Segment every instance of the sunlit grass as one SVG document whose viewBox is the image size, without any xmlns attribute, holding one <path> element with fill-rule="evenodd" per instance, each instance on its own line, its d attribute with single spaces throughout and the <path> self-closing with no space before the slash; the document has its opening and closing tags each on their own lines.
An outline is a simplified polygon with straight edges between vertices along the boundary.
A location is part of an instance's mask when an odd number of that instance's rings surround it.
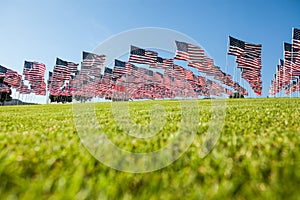
<svg viewBox="0 0 300 200">
<path fill-rule="evenodd" d="M 230 198 L 247 199 L 260 198 L 267 199 L 298 198 L 300 194 L 299 188 L 300 178 L 300 99 L 251 99 L 235 100 L 227 100 L 226 117 L 220 139 L 210 154 L 203 159 L 199 158 L 199 150 L 201 146 L 201 135 L 208 129 L 211 113 L 210 100 L 198 100 L 200 121 L 196 138 L 187 152 L 179 159 L 167 167 L 154 172 L 141 174 L 133 174 L 117 171 L 102 164 L 91 156 L 80 142 L 73 119 L 72 105 L 48 105 L 0 107 L 0 199 L 39 199 L 43 198 L 58 199 L 198 199 L 214 198 L 219 199 Z M 95 105 L 95 111 L 101 127 L 111 140 L 120 147 L 126 150 L 136 152 L 147 152 L 159 149 L 168 143 L 170 135 L 178 130 L 181 117 L 179 101 L 162 101 L 158 103 L 166 108 L 166 125 L 150 140 L 134 139 L 118 126 L 117 120 L 114 119 L 110 103 L 100 103 Z M 150 109 L 157 101 L 129 102 L 131 119 L 138 124 L 145 125 L 150 123 Z"/>
</svg>

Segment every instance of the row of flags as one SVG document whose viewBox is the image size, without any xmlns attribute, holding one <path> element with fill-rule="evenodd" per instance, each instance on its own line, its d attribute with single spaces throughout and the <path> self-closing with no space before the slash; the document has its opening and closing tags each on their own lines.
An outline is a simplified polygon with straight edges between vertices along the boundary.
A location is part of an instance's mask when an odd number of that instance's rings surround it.
<svg viewBox="0 0 300 200">
<path fill-rule="evenodd" d="M 91 53 L 83 52 L 82 69 L 74 73 L 68 80 L 53 78 L 53 74 L 49 77 L 48 85 L 51 95 L 58 96 L 82 96 L 91 98 L 95 97 L 106 98 L 126 98 L 137 99 L 150 98 L 154 96 L 157 98 L 173 98 L 177 96 L 188 97 L 198 97 L 198 95 L 206 96 L 213 95 L 219 95 L 222 93 L 216 92 L 210 93 L 210 87 L 217 91 L 222 91 L 226 92 L 230 95 L 231 91 L 226 89 L 219 84 L 203 77 L 194 75 L 191 71 L 179 66 L 175 65 L 173 71 L 173 66 L 168 67 L 164 66 L 164 72 L 159 72 L 137 66 L 131 63 L 115 59 L 113 68 L 104 67 L 105 57 L 101 54 L 96 59 L 96 55 Z M 137 62 L 141 64 L 148 63 L 148 60 L 141 61 L 143 55 L 142 54 L 131 51 L 129 59 L 132 62 Z M 93 56 L 94 63 L 100 63 L 100 65 L 93 65 L 92 59 L 90 57 L 86 57 L 86 54 L 94 55 Z M 94 72 L 98 70 L 100 71 L 103 66 L 103 74 Z M 131 57 L 135 57 L 139 60 L 132 60 Z M 157 65 L 150 65 L 153 67 L 157 67 Z M 86 63 L 92 63 L 87 66 Z M 132 47 L 133 49 L 137 47 Z"/>
<path fill-rule="evenodd" d="M 36 62 L 32 62 L 26 61 L 24 63 L 23 75 L 22 75 L 17 72 L 5 67 L 0 65 L 0 78 L 4 81 L 2 82 L 0 88 L 1 86 L 0 92 L 3 92 L 10 93 L 10 89 L 13 88 L 18 92 L 21 94 L 28 94 L 33 93 L 37 95 L 45 95 L 46 93 L 46 84 L 44 78 L 44 76 L 46 68 L 44 64 Z M 25 81 L 29 82 L 27 83 L 29 84 L 25 84 Z"/>
<path fill-rule="evenodd" d="M 3 78 L 3 82 L 12 87 L 19 87 L 21 80 L 22 76 L 17 72 L 0 65 L 0 77 Z"/>
<path fill-rule="evenodd" d="M 131 45 L 128 60 L 124 61 L 117 59 L 114 60 L 114 66 L 111 68 L 106 65 L 106 55 L 99 55 L 83 51 L 81 66 L 79 70 L 79 64 L 57 58 L 53 70 L 49 72 L 49 77 L 46 85 L 44 78 L 46 68 L 44 64 L 36 62 L 24 61 L 23 75 L 19 75 L 18 73 L 1 66 L 0 69 L 0 77 L 4 76 L 4 82 L 13 87 L 22 94 L 26 94 L 33 93 L 39 95 L 46 95 L 46 89 L 51 96 L 81 96 L 89 98 L 97 97 L 104 98 L 134 99 L 153 98 L 193 97 L 214 95 L 219 96 L 225 94 L 232 95 L 232 89 L 244 95 L 248 95 L 248 91 L 238 83 L 234 81 L 231 75 L 222 71 L 220 67 L 214 64 L 214 60 L 206 55 L 205 51 L 201 47 L 181 41 L 175 41 L 176 49 L 175 55 L 171 58 L 166 58 L 159 56 L 158 52 L 149 49 L 145 49 Z M 261 62 L 261 45 L 247 43 L 237 39 L 230 37 L 230 46 L 228 54 L 236 56 L 237 67 L 242 69 L 242 77 L 249 82 L 256 94 L 261 95 L 261 82 L 260 78 Z M 177 61 L 184 61 L 186 67 L 177 64 Z M 24 84 L 26 80 L 29 84 Z"/>
<path fill-rule="evenodd" d="M 223 72 L 220 68 L 214 65 L 214 60 L 206 56 L 204 50 L 199 47 L 189 44 L 183 42 L 175 41 L 177 49 L 174 58 L 164 58 L 159 56 L 157 52 L 131 45 L 128 61 L 123 61 L 115 59 L 113 68 L 105 67 L 106 55 L 99 55 L 87 52 L 83 52 L 81 66 L 81 70 L 78 69 L 70 72 L 69 67 L 70 64 L 75 65 L 70 62 L 62 61 L 58 57 L 53 72 L 49 72 L 48 88 L 50 95 L 57 96 L 83 96 L 91 98 L 95 97 L 106 98 L 129 98 L 136 99 L 156 97 L 157 98 L 173 98 L 178 96 L 185 97 L 192 97 L 216 95 L 219 96 L 223 94 L 231 95 L 232 91 L 224 86 L 230 86 L 243 94 L 247 94 L 247 91 L 237 83 L 232 80 L 232 76 Z M 200 72 L 214 77 L 219 83 L 206 78 L 195 73 L 191 70 L 175 64 L 173 60 L 184 60 L 188 62 L 188 66 Z M 140 64 L 149 66 L 149 69 L 139 66 Z"/>
<path fill-rule="evenodd" d="M 45 65 L 43 63 L 26 61 L 24 63 L 24 67 L 23 71 L 24 79 L 28 81 L 30 86 L 30 90 L 27 85 L 24 84 L 24 81 L 21 81 L 21 84 L 19 88 L 17 88 L 17 92 L 18 91 L 21 93 L 33 93 L 37 95 L 45 95 L 46 93 L 46 84 L 44 78 L 44 76 L 46 69 Z"/>
<path fill-rule="evenodd" d="M 271 81 L 271 84 L 269 92 L 269 94 L 274 95 L 279 94 L 282 90 L 286 94 L 292 94 L 293 92 L 300 91 L 300 84 L 299 80 L 300 74 L 300 29 L 294 28 L 293 27 L 292 34 L 292 42 L 290 43 L 284 42 L 283 46 L 284 52 L 283 59 L 279 59 L 279 64 L 277 65 L 276 74 L 275 72 L 274 77 Z"/>
<path fill-rule="evenodd" d="M 219 67 L 215 65 L 213 59 L 205 55 L 205 51 L 199 47 L 194 45 L 183 42 L 175 41 L 177 49 L 176 52 L 174 59 L 187 61 L 188 62 L 188 66 L 194 68 L 199 72 L 209 76 L 211 76 L 215 79 L 228 86 L 239 92 L 239 93 L 244 95 L 248 95 L 248 93 L 246 89 L 239 85 L 239 83 L 233 81 L 232 76 L 223 72 Z"/>
<path fill-rule="evenodd" d="M 260 44 L 254 44 L 243 41 L 230 36 L 229 37 L 229 46 L 228 55 L 231 55 L 236 57 L 237 69 L 238 67 L 241 71 L 241 77 L 248 82 L 250 86 L 253 90 L 255 94 L 261 96 L 262 92 L 262 87 L 261 72 L 262 66 L 261 59 L 261 55 L 262 45 Z"/>
</svg>

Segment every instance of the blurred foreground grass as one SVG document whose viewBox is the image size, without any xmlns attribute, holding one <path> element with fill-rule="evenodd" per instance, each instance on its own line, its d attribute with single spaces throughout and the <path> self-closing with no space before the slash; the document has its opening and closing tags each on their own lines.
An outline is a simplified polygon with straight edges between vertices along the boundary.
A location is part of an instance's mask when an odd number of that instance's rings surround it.
<svg viewBox="0 0 300 200">
<path fill-rule="evenodd" d="M 177 161 L 165 168 L 154 172 L 139 174 L 133 174 L 117 171 L 104 165 L 92 157 L 80 142 L 73 120 L 72 105 L 47 105 L 0 107 L 0 199 L 225 199 L 233 198 L 242 199 L 295 199 L 299 198 L 300 194 L 300 99 L 244 99 L 242 100 L 227 100 L 226 116 L 220 139 L 210 154 L 203 159 L 199 158 L 198 153 L 201 143 L 201 135 L 208 129 L 211 113 L 210 100 L 198 100 L 200 118 L 197 136 L 189 149 Z M 164 129 L 159 131 L 154 139 L 146 141 L 141 139 L 133 140 L 120 129 L 111 112 L 111 103 L 99 103 L 95 106 L 98 120 L 108 137 L 117 145 L 126 150 L 136 152 L 154 151 L 159 149 L 168 143 L 168 139 L 178 128 L 181 113 L 178 101 L 146 101 L 142 102 L 129 102 L 131 115 L 131 120 L 144 125 L 150 122 L 148 106 L 158 103 L 166 107 L 167 119 Z"/>
</svg>

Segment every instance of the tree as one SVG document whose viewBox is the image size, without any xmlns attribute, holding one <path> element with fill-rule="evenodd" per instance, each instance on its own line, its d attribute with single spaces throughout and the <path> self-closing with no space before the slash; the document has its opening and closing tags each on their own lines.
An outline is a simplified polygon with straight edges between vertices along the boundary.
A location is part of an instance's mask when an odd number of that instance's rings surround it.
<svg viewBox="0 0 300 200">
<path fill-rule="evenodd" d="M 244 95 L 243 95 L 238 92 L 234 92 L 233 95 L 230 95 L 229 98 L 244 98 Z"/>
<path fill-rule="evenodd" d="M 12 100 L 11 93 L 12 95 L 11 86 L 5 83 L 4 83 L 3 79 L 5 78 L 0 78 L 0 88 L 4 90 L 2 91 L 1 89 L 0 92 L 1 90 L 0 95 L 0 103 L 3 104 L 5 100 L 6 101 L 10 101 Z"/>
<path fill-rule="evenodd" d="M 50 95 L 49 98 L 51 102 L 59 102 L 57 103 L 61 102 L 63 103 L 70 102 L 68 103 L 72 102 L 72 96 L 56 96 Z"/>
</svg>

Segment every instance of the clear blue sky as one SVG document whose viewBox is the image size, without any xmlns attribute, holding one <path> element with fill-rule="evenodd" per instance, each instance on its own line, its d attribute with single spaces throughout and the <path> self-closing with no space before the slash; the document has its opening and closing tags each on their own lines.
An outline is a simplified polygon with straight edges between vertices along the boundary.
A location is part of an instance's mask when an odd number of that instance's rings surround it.
<svg viewBox="0 0 300 200">
<path fill-rule="evenodd" d="M 22 72 L 24 60 L 38 61 L 46 64 L 47 70 L 52 70 L 56 57 L 79 63 L 81 61 L 82 51 L 92 51 L 94 47 L 104 40 L 113 35 L 130 29 L 144 27 L 159 27 L 172 29 L 183 33 L 194 39 L 205 48 L 215 61 L 215 64 L 225 71 L 228 35 L 253 43 L 261 43 L 263 47 L 262 58 L 263 67 L 262 71 L 263 87 L 263 96 L 267 96 L 268 89 L 279 59 L 283 57 L 283 42 L 291 42 L 292 32 L 292 27 L 300 27 L 300 0 L 290 0 L 275 1 L 267 0 L 233 0 L 229 1 L 223 0 L 188 1 L 170 0 L 130 0 L 122 1 L 110 0 L 80 1 L 62 0 L 41 1 L 3 0 L 0 4 L 0 64 L 9 68 Z M 229 58 L 229 73 L 233 74 L 234 63 L 233 58 Z"/>
</svg>

